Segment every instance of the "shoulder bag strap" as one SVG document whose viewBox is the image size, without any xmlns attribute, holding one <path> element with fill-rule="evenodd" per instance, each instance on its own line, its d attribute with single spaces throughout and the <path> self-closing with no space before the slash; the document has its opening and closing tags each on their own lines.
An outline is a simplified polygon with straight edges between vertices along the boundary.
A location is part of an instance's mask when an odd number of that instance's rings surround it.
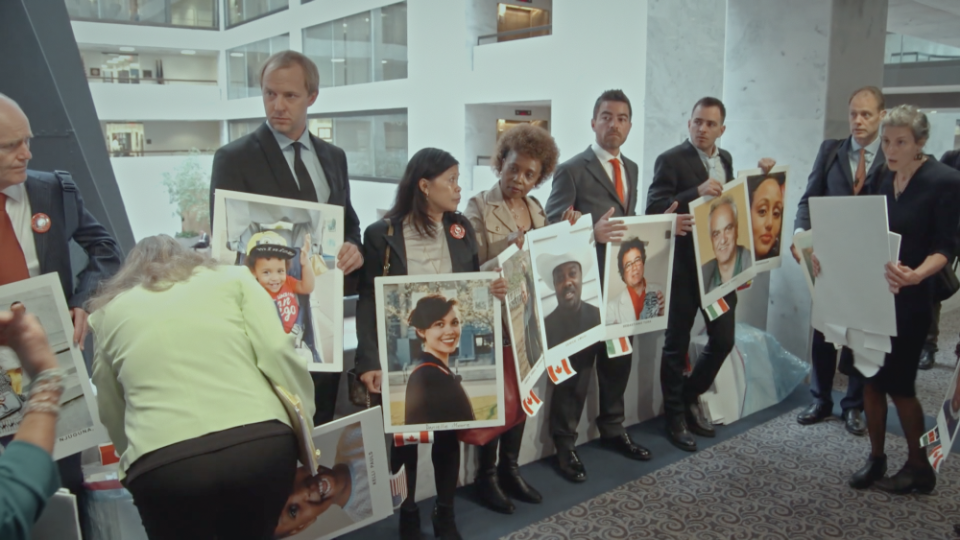
<svg viewBox="0 0 960 540">
<path fill-rule="evenodd" d="M 390 267 L 391 247 L 388 241 L 386 247 L 385 254 L 383 264 L 383 276 L 388 276 Z M 392 237 L 394 233 L 393 223 L 388 219 L 387 221 L 388 225 L 387 236 Z"/>
</svg>

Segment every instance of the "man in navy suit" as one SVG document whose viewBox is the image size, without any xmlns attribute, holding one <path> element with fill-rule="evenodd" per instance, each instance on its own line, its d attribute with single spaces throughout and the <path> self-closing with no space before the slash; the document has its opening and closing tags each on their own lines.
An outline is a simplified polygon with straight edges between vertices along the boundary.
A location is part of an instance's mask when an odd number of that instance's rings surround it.
<svg viewBox="0 0 960 540">
<path fill-rule="evenodd" d="M 879 180 L 885 168 L 885 160 L 880 143 L 879 132 L 881 121 L 885 115 L 885 101 L 882 92 L 877 87 L 867 86 L 853 92 L 848 104 L 850 136 L 842 140 L 830 139 L 823 141 L 809 178 L 807 189 L 799 202 L 795 225 L 796 232 L 810 229 L 809 198 L 823 196 L 850 196 L 868 192 L 867 186 Z M 831 394 L 837 363 L 837 352 L 835 346 L 827 342 L 821 332 L 815 330 L 813 339 L 811 389 L 815 401 L 798 414 L 797 420 L 802 426 L 817 423 L 832 415 L 833 403 Z M 841 401 L 842 417 L 847 431 L 860 436 L 866 434 L 866 424 L 862 413 L 864 379 L 853 367 L 853 357 L 851 349 L 843 348 L 840 354 L 840 371 L 850 376 L 846 395 Z M 795 259 L 801 261 L 796 248 L 792 246 L 791 250 Z M 814 255 L 814 274 L 820 270 Z"/>
<path fill-rule="evenodd" d="M 214 192 L 218 189 L 344 206 L 345 241 L 338 255 L 338 267 L 347 275 L 362 267 L 361 236 L 358 217 L 351 204 L 346 155 L 343 150 L 312 135 L 307 129 L 307 110 L 317 99 L 319 87 L 319 74 L 316 65 L 304 55 L 293 51 L 282 51 L 268 58 L 261 70 L 260 80 L 267 121 L 255 131 L 220 148 L 215 154 L 211 182 L 211 217 L 213 213 Z M 315 386 L 316 413 L 313 421 L 319 425 L 333 420 L 341 373 L 312 373 Z"/>
<path fill-rule="evenodd" d="M 84 304 L 96 290 L 100 282 L 114 275 L 121 265 L 121 251 L 116 241 L 85 208 L 79 190 L 68 174 L 63 172 L 50 173 L 28 170 L 27 165 L 32 156 L 30 149 L 32 134 L 28 118 L 14 101 L 0 94 L 0 286 L 51 272 L 58 274 L 74 325 L 73 340 L 82 350 L 88 327 Z M 79 497 L 83 496 L 80 453 L 59 460 L 61 483 Z M 88 257 L 87 265 L 74 279 L 68 243 L 71 239 L 79 245 Z"/>
</svg>

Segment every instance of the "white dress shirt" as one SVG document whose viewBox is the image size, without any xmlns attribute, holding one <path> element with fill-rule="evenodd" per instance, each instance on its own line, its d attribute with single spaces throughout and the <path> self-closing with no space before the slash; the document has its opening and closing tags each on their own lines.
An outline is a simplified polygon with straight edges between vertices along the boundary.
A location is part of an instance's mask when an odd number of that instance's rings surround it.
<svg viewBox="0 0 960 540">
<path fill-rule="evenodd" d="M 319 203 L 327 203 L 331 192 L 327 178 L 326 178 L 310 137 L 309 131 L 305 129 L 298 140 L 294 141 L 276 130 L 267 122 L 268 127 L 275 137 L 295 179 L 299 188 L 299 180 L 294 169 L 295 153 L 294 142 L 302 143 L 301 158 L 314 184 Z"/>
<path fill-rule="evenodd" d="M 40 273 L 40 266 L 32 229 L 32 211 L 24 184 L 20 183 L 9 187 L 2 191 L 7 197 L 5 209 L 11 220 L 15 234 L 22 250 L 30 277 L 37 277 Z"/>
<path fill-rule="evenodd" d="M 625 206 L 630 199 L 628 178 L 622 156 L 619 152 L 616 156 L 604 149 L 594 142 L 591 147 L 612 184 L 616 187 L 613 165 L 610 161 L 612 159 L 618 159 L 620 171 L 623 183 L 624 199 L 623 203 Z"/>
<path fill-rule="evenodd" d="M 714 148 L 713 155 L 709 155 L 698 148 L 694 145 L 708 174 L 708 177 L 716 180 L 722 184 L 727 182 L 726 172 L 719 154 L 719 149 L 715 144 Z"/>
<path fill-rule="evenodd" d="M 863 147 L 851 136 L 851 149 L 848 154 L 851 171 L 851 177 L 856 183 L 856 171 L 859 164 L 859 159 L 861 147 L 865 149 L 864 157 L 865 161 L 865 170 L 868 175 L 875 158 L 877 156 L 880 145 L 880 137 L 878 136 L 869 144 Z"/>
</svg>

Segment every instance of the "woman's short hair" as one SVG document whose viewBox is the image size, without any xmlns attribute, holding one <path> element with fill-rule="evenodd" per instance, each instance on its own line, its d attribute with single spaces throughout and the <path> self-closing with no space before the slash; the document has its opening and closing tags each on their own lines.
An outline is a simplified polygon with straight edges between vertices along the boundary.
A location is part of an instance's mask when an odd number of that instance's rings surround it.
<svg viewBox="0 0 960 540">
<path fill-rule="evenodd" d="M 537 160 L 541 166 L 541 171 L 535 187 L 540 185 L 554 173 L 559 157 L 559 150 L 553 137 L 543 128 L 526 123 L 517 125 L 508 130 L 500 137 L 494 154 L 491 159 L 491 166 L 495 172 L 500 173 L 510 152 L 513 151 L 517 154 Z"/>
<path fill-rule="evenodd" d="M 259 82 L 262 89 L 264 77 L 267 71 L 274 69 L 287 68 L 294 65 L 298 65 L 302 68 L 308 96 L 319 92 L 319 72 L 315 63 L 306 56 L 298 52 L 290 50 L 284 50 L 276 53 L 270 56 L 264 63 L 261 69 Z"/>
<path fill-rule="evenodd" d="M 620 249 L 618 254 L 617 261 L 620 276 L 623 277 L 624 270 L 623 257 L 632 250 L 639 250 L 641 256 L 641 260 L 645 265 L 646 261 L 646 254 L 645 243 L 637 237 L 633 237 L 621 243 Z"/>
<path fill-rule="evenodd" d="M 919 110 L 915 105 L 903 104 L 890 109 L 882 121 L 881 128 L 894 127 L 909 127 L 917 143 L 924 142 L 928 139 L 930 132 L 930 125 L 927 116 Z"/>
<path fill-rule="evenodd" d="M 91 313 L 103 307 L 121 293 L 138 286 L 148 290 L 157 292 L 167 290 L 175 284 L 189 279 L 199 267 L 214 268 L 219 265 L 214 259 L 187 248 L 168 235 L 157 235 L 141 239 L 128 254 L 122 267 L 111 279 L 101 284 L 98 293 L 87 302 L 87 311 Z"/>
<path fill-rule="evenodd" d="M 436 233 L 427 212 L 428 204 L 425 195 L 419 186 L 419 179 L 434 180 L 447 170 L 459 163 L 453 156 L 444 150 L 433 148 L 424 148 L 413 155 L 406 168 L 403 176 L 397 188 L 396 198 L 393 207 L 385 214 L 385 219 L 402 221 L 408 218 L 418 233 L 423 236 L 434 237 Z"/>
<path fill-rule="evenodd" d="M 446 299 L 444 296 L 437 294 L 425 296 L 418 301 L 415 307 L 410 313 L 407 321 L 409 325 L 419 330 L 424 331 L 432 326 L 436 321 L 440 320 L 448 314 L 459 302 L 455 299 Z"/>
</svg>

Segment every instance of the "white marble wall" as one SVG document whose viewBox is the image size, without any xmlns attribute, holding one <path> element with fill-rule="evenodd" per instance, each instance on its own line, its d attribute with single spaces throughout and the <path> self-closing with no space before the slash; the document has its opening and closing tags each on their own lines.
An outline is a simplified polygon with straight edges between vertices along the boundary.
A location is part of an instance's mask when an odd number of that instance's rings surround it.
<svg viewBox="0 0 960 540">
<path fill-rule="evenodd" d="M 704 96 L 720 97 L 723 91 L 726 0 L 649 0 L 647 11 L 648 22 L 646 83 L 647 91 L 645 96 L 631 96 L 636 113 L 634 130 L 643 129 L 645 133 L 642 172 L 642 192 L 644 196 L 638 205 L 638 213 L 645 209 L 647 191 L 652 180 L 655 159 L 658 155 L 687 138 L 687 123 L 693 104 Z"/>
<path fill-rule="evenodd" d="M 770 2 L 766 0 L 728 0 L 724 88 L 724 100 L 728 108 L 727 129 L 721 145 L 731 151 L 737 168 L 754 167 L 759 158 L 768 156 L 792 167 L 783 226 L 792 233 L 797 203 L 805 190 L 807 179 L 824 136 L 843 134 L 837 123 L 851 90 L 860 86 L 882 84 L 883 37 L 887 3 L 883 0 L 805 0 L 801 2 Z M 809 358 L 810 334 L 809 330 L 810 298 L 798 266 L 788 255 L 782 267 L 770 274 L 768 303 L 767 329 L 789 350 L 802 358 Z M 764 283 L 758 281 L 753 294 L 762 297 Z"/>
</svg>

